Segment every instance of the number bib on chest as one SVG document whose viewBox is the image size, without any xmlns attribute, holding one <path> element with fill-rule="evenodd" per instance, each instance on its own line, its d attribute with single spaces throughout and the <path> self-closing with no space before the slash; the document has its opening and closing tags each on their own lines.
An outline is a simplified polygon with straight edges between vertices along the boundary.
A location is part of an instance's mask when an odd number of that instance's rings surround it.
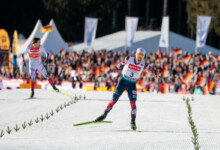
<svg viewBox="0 0 220 150">
<path fill-rule="evenodd" d="M 140 64 L 136 65 L 134 59 L 134 57 L 130 57 L 128 61 L 125 65 L 122 72 L 122 78 L 123 78 L 132 82 L 136 82 L 140 75 L 143 70 L 144 66 L 145 66 L 145 62 L 143 60 Z"/>
</svg>

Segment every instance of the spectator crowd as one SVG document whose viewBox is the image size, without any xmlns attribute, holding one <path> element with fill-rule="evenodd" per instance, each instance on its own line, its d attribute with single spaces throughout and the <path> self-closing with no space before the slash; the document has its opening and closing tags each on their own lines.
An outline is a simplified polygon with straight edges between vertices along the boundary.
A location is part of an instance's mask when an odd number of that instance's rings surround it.
<svg viewBox="0 0 220 150">
<path fill-rule="evenodd" d="M 220 55 L 216 56 L 210 52 L 206 54 L 199 53 L 197 54 L 192 54 L 185 51 L 183 53 L 182 49 L 171 49 L 169 54 L 158 49 L 154 52 L 148 54 L 145 58 L 146 63 L 150 65 L 156 72 L 159 77 L 150 72 L 143 72 L 137 83 L 137 90 L 144 92 L 165 93 L 200 94 L 216 94 L 220 95 Z M 122 61 L 127 55 L 134 56 L 136 52 L 129 53 L 128 51 L 124 52 L 115 52 L 104 50 L 87 52 L 89 51 L 72 52 L 72 53 L 61 50 L 59 54 L 55 56 L 51 51 L 49 62 L 45 65 L 50 76 L 55 80 L 56 84 L 59 84 L 63 81 L 71 81 L 74 88 L 76 82 L 79 82 L 82 88 L 84 82 L 94 82 L 94 89 L 101 86 L 106 86 L 108 90 L 116 86 L 118 80 L 121 74 L 121 70 L 116 69 L 116 65 Z M 6 75 L 0 72 L 0 75 L 8 78 L 22 78 L 26 79 L 30 76 L 24 73 L 22 74 L 18 71 L 13 74 Z M 40 79 L 44 78 L 36 71 Z M 45 57 L 41 60 L 45 63 Z"/>
</svg>

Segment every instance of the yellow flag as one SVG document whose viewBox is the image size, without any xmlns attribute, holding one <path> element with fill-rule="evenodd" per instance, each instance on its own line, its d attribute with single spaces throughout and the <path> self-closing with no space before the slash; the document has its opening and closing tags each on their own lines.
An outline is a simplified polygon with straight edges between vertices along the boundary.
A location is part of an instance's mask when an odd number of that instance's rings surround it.
<svg viewBox="0 0 220 150">
<path fill-rule="evenodd" d="M 10 43 L 8 34 L 6 30 L 4 29 L 0 29 L 0 50 L 9 50 L 10 46 Z"/>
</svg>

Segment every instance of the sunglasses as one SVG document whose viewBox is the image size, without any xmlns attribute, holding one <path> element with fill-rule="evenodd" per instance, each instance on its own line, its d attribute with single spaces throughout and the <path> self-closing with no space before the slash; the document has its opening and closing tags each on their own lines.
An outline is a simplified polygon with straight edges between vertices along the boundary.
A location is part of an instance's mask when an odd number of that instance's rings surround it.
<svg viewBox="0 0 220 150">
<path fill-rule="evenodd" d="M 142 58 L 144 58 L 144 55 L 137 54 L 136 56 Z"/>
</svg>

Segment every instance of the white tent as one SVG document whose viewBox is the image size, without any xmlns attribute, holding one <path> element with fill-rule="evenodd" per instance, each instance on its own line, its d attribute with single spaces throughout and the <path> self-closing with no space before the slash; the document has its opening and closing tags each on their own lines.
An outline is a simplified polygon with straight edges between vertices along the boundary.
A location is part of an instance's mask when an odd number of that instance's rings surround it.
<svg viewBox="0 0 220 150">
<path fill-rule="evenodd" d="M 32 41 L 34 37 L 39 37 L 40 39 L 43 35 L 42 31 L 41 33 L 40 30 L 42 26 L 42 24 L 40 20 L 38 20 L 34 28 L 34 29 L 31 34 L 22 46 L 18 48 L 18 58 L 20 58 L 22 53 L 27 47 L 31 42 Z"/>
<path fill-rule="evenodd" d="M 47 52 L 51 52 L 50 51 L 54 53 L 54 54 L 58 54 L 62 48 L 63 49 L 66 51 L 70 51 L 67 44 L 65 42 L 61 36 L 53 20 L 53 18 L 50 22 L 50 25 L 54 26 L 53 27 L 53 31 L 51 32 L 45 32 L 45 33 L 41 39 L 41 45 L 43 45 L 47 51 Z"/>
<path fill-rule="evenodd" d="M 147 30 L 149 31 L 136 31 L 133 45 L 130 47 L 125 48 L 130 52 L 137 49 L 138 47 L 142 47 L 146 49 L 147 53 L 152 52 L 158 49 L 159 48 L 160 32 L 161 31 L 151 31 Z M 95 40 L 94 49 L 95 51 L 103 49 L 115 51 L 124 51 L 125 43 L 126 32 L 124 31 L 120 31 L 101 37 L 100 37 Z M 169 42 L 169 47 L 172 48 L 181 48 L 184 50 L 182 51 L 187 51 L 191 53 L 195 53 L 195 41 L 189 38 L 170 31 L 169 34 L 170 41 Z M 197 49 L 199 50 L 197 51 L 204 53 L 208 53 L 209 51 L 213 51 L 211 52 L 216 55 L 220 53 L 220 51 L 217 49 L 213 47 L 206 45 L 205 47 Z M 82 44 L 78 44 L 71 47 L 71 50 L 76 51 L 80 51 L 84 49 L 85 47 L 84 43 L 80 43 Z M 166 48 L 162 48 L 163 52 Z"/>
</svg>

